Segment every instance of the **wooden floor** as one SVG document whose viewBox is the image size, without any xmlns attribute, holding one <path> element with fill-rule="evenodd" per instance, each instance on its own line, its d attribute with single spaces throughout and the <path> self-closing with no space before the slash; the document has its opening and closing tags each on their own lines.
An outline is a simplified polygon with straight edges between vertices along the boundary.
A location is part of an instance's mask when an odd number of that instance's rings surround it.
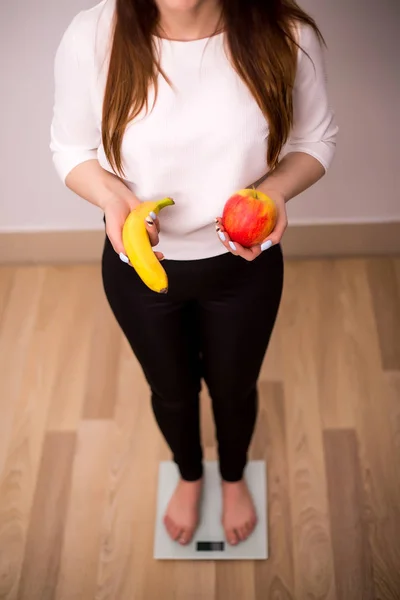
<svg viewBox="0 0 400 600">
<path fill-rule="evenodd" d="M 287 263 L 283 304 L 261 379 L 261 408 L 251 457 L 268 460 L 270 559 L 262 562 L 163 563 L 152 560 L 157 469 L 159 461 L 170 457 L 154 422 L 143 377 L 105 302 L 98 267 L 0 268 L 0 386 L 0 599 L 15 600 L 400 600 L 400 259 L 354 260 Z M 203 435 L 207 458 L 216 456 L 208 398 L 204 394 L 202 411 Z"/>
</svg>

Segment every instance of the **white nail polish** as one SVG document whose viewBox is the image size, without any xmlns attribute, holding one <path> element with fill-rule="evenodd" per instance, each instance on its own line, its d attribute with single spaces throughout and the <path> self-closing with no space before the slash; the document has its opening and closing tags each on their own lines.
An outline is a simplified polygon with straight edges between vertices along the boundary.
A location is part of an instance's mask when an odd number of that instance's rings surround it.
<svg viewBox="0 0 400 600">
<path fill-rule="evenodd" d="M 272 244 L 273 245 L 271 240 L 264 242 L 261 246 L 261 250 L 262 252 L 270 248 L 271 248 Z"/>
<path fill-rule="evenodd" d="M 125 263 L 128 264 L 129 264 L 129 259 L 126 255 L 121 252 L 119 255 L 120 260 Z"/>
<path fill-rule="evenodd" d="M 235 251 L 236 251 L 236 247 L 234 243 L 235 242 L 230 241 L 229 244 L 232 250 Z"/>
<path fill-rule="evenodd" d="M 149 213 L 149 214 L 152 219 L 156 219 L 157 217 L 156 213 L 153 211 Z"/>
<path fill-rule="evenodd" d="M 222 242 L 225 242 L 226 241 L 226 237 L 224 233 L 220 231 L 219 230 L 218 234 Z"/>
</svg>

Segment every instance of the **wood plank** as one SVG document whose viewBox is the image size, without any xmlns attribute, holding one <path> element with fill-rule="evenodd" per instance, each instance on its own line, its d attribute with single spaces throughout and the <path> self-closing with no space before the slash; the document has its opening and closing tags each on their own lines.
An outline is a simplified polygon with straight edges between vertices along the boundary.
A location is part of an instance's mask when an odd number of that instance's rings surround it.
<svg viewBox="0 0 400 600">
<path fill-rule="evenodd" d="M 101 523 L 107 495 L 108 476 L 114 429 L 114 424 L 109 421 L 100 421 L 82 421 L 77 434 L 77 448 L 73 467 L 70 498 L 66 516 L 64 541 L 61 553 L 60 564 L 57 586 L 54 596 L 55 600 L 87 600 L 95 597 L 96 589 L 98 561 L 100 553 L 101 533 Z"/>
<path fill-rule="evenodd" d="M 101 548 L 97 578 L 96 599 L 102 600 L 118 598 L 122 600 L 133 598 L 142 598 L 147 580 L 147 570 L 154 567 L 152 559 L 158 466 L 159 459 L 164 457 L 164 447 L 152 414 L 148 388 L 139 365 L 125 339 L 121 345 L 117 373 L 116 403 L 115 418 L 115 438 L 112 443 L 111 467 L 108 481 L 106 505 L 101 526 Z M 165 590 L 173 581 L 173 573 L 167 570 L 162 572 L 166 577 Z M 149 584 L 154 585 L 154 571 L 151 579 Z"/>
<path fill-rule="evenodd" d="M 15 273 L 16 272 L 15 268 L 2 266 L 0 269 L 0 327 L 2 324 L 2 320 L 5 309 L 8 304 L 10 295 L 13 285 Z"/>
<path fill-rule="evenodd" d="M 16 407 L 16 400 L 20 392 L 22 381 L 21 376 L 26 360 L 40 299 L 45 273 L 44 269 L 32 268 L 18 268 L 15 273 L 11 290 L 7 295 L 8 300 L 3 312 L 3 321 L 0 339 L 0 408 L 1 412 L 0 425 L 0 474 L 3 470 L 7 455 Z"/>
<path fill-rule="evenodd" d="M 242 598 L 248 600 L 256 600 L 255 575 L 254 562 L 250 561 L 235 561 L 233 564 L 228 561 L 219 561 L 216 567 L 216 585 L 215 596 L 216 600 L 225 600 L 225 598 Z"/>
<path fill-rule="evenodd" d="M 70 491 L 72 465 L 75 449 L 75 432 L 56 432 L 47 434 L 43 449 L 43 453 L 30 520 L 19 591 L 18 600 L 48 600 L 53 599 L 59 573 L 61 551 L 63 540 L 65 520 Z"/>
<path fill-rule="evenodd" d="M 17 274 L 15 269 L 0 268 L 0 323 L 3 316 L 0 343 L 1 364 L 11 368 L 13 359 L 21 370 L 15 381 L 16 373 L 9 369 L 2 371 L 0 384 L 2 393 L 0 398 L 1 406 L 0 429 L 1 433 L 0 448 L 2 454 L 0 461 L 0 597 L 9 600 L 16 598 L 25 543 L 25 538 L 29 509 L 29 488 L 36 477 L 26 466 L 29 462 L 29 436 L 26 440 L 27 424 L 27 416 L 25 411 L 20 409 L 21 388 L 23 388 L 23 378 L 27 376 L 26 364 L 31 362 L 29 358 L 31 351 L 35 317 L 37 309 L 37 302 L 32 302 L 30 317 L 25 318 L 25 325 L 29 327 L 25 331 L 21 322 L 23 316 L 20 310 L 24 308 L 29 315 L 29 309 L 15 302 L 13 287 Z M 16 340 L 16 331 L 11 328 L 7 332 L 7 327 L 14 327 L 17 323 L 21 328 L 23 344 L 18 344 Z M 32 287 L 33 293 L 37 292 L 36 301 L 41 296 L 42 272 L 40 279 L 36 279 L 36 286 Z M 24 272 L 28 280 L 23 284 L 34 283 L 38 273 L 30 270 Z M 16 284 L 21 292 L 21 280 Z M 8 355 L 10 360 L 7 365 Z M 9 343 L 10 347 L 5 346 Z"/>
<path fill-rule="evenodd" d="M 317 261 L 310 263 L 290 263 L 286 265 L 286 283 L 281 310 L 282 328 L 282 353 L 284 360 L 285 384 L 284 384 L 287 445 L 293 538 L 295 598 L 318 598 L 322 600 L 332 600 L 336 598 L 331 536 L 328 512 L 328 505 L 319 402 L 318 375 L 318 360 L 321 350 L 318 336 L 314 336 L 318 323 L 318 297 L 315 290 L 322 264 Z"/>
<path fill-rule="evenodd" d="M 328 490 L 336 585 L 338 598 L 349 599 L 360 597 L 364 600 L 374 600 L 375 596 L 374 592 L 373 571 L 371 553 L 364 511 L 363 483 L 355 430 L 326 430 L 324 434 L 324 445 L 328 486 Z"/>
<path fill-rule="evenodd" d="M 59 297 L 62 274 L 53 269 L 46 269 L 44 280 L 42 284 L 40 301 L 36 310 L 31 329 L 31 335 L 26 348 L 24 365 L 18 375 L 21 382 L 18 394 L 14 399 L 14 418 L 9 430 L 10 441 L 0 479 L 0 522 L 7 525 L 0 528 L 0 548 L 7 548 L 7 552 L 12 554 L 13 570 L 8 572 L 7 578 L 9 590 L 18 588 L 26 537 L 37 476 L 39 468 L 52 391 L 58 363 L 57 341 L 62 343 L 65 326 L 63 315 L 69 299 L 67 291 Z"/>
<path fill-rule="evenodd" d="M 400 490 L 398 468 L 393 459 L 395 449 L 391 434 L 388 393 L 381 365 L 381 359 L 377 328 L 369 284 L 366 261 L 346 261 L 340 272 L 341 286 L 344 290 L 342 300 L 343 316 L 347 336 L 344 348 L 353 374 L 355 394 L 346 400 L 354 405 L 361 460 L 366 507 L 368 518 L 368 530 L 374 570 L 374 584 L 376 596 L 396 600 L 400 586 L 400 546 L 397 542 L 400 538 Z"/>
<path fill-rule="evenodd" d="M 399 487 L 400 485 L 400 373 L 388 373 L 384 376 L 388 391 L 388 410 L 390 425 L 390 432 L 392 439 L 392 444 L 394 452 L 393 462 L 397 468 L 398 473 L 397 480 Z"/>
<path fill-rule="evenodd" d="M 280 313 L 278 315 L 265 358 L 263 364 L 260 376 L 260 380 L 265 381 L 280 382 L 284 380 L 283 362 L 280 332 L 281 324 Z"/>
<path fill-rule="evenodd" d="M 201 391 L 200 398 L 200 416 L 201 438 L 204 451 L 206 452 L 211 449 L 215 449 L 216 446 L 215 429 L 213 418 L 212 407 L 211 402 L 206 385 L 204 384 Z"/>
<path fill-rule="evenodd" d="M 314 305 L 315 314 L 307 322 L 309 334 L 315 340 L 314 357 L 318 387 L 319 408 L 323 427 L 328 428 L 355 428 L 355 419 L 353 403 L 344 400 L 352 396 L 359 390 L 354 385 L 354 380 L 347 352 L 343 351 L 346 340 L 346 335 L 342 307 L 342 299 L 345 291 L 341 285 L 340 272 L 345 266 L 345 261 L 319 261 L 312 265 L 315 281 L 310 282 L 315 296 Z"/>
<path fill-rule="evenodd" d="M 91 360 L 92 352 L 93 309 L 102 293 L 98 269 L 92 266 L 64 267 L 49 269 L 49 277 L 52 288 L 48 297 L 58 297 L 58 307 L 48 309 L 48 314 L 57 313 L 52 319 L 53 337 L 48 340 L 53 356 L 50 360 L 54 377 L 51 392 L 51 402 L 48 419 L 47 428 L 53 431 L 68 431 L 77 429 L 82 415 L 86 397 L 86 383 L 90 369 L 89 361 Z"/>
<path fill-rule="evenodd" d="M 114 596 L 100 597 L 100 600 L 110 600 L 117 597 L 123 600 L 146 600 L 152 598 L 156 599 L 161 598 L 167 600 L 177 600 L 177 592 L 175 583 L 177 565 L 177 561 L 155 561 L 153 557 L 153 528 L 149 526 L 149 521 L 141 522 L 137 519 L 134 526 L 134 543 L 126 565 L 126 573 L 125 580 L 118 590 L 118 596 Z"/>
<path fill-rule="evenodd" d="M 393 260 L 387 259 L 370 259 L 367 264 L 368 279 L 373 302 L 376 323 L 378 331 L 381 353 L 382 366 L 384 370 L 400 370 L 400 342 L 399 338 L 400 328 L 400 294 L 397 286 L 395 265 Z"/>
<path fill-rule="evenodd" d="M 259 415 L 250 455 L 252 460 L 265 460 L 267 465 L 269 558 L 265 561 L 256 561 L 255 569 L 256 600 L 263 600 L 267 598 L 281 598 L 285 600 L 294 600 L 293 560 L 292 541 L 292 530 L 288 472 L 284 404 L 283 383 L 262 382 L 259 387 Z"/>
<path fill-rule="evenodd" d="M 397 288 L 397 293 L 400 298 L 400 258 L 398 257 L 397 257 L 392 259 L 392 263 L 394 268 L 396 280 Z"/>
<path fill-rule="evenodd" d="M 123 335 L 117 324 L 105 297 L 104 293 L 100 293 L 100 279 L 97 283 L 98 290 L 96 305 L 92 307 L 92 317 L 93 327 L 91 335 L 90 363 L 88 367 L 88 376 L 86 386 L 86 397 L 83 412 L 83 419 L 112 419 L 115 411 L 118 361 Z"/>
<path fill-rule="evenodd" d="M 180 561 L 175 566 L 174 586 L 175 592 L 175 600 L 218 600 L 216 593 L 216 572 L 217 568 L 216 561 L 202 561 L 201 566 L 195 561 Z M 220 599 L 226 599 L 225 594 Z"/>
</svg>

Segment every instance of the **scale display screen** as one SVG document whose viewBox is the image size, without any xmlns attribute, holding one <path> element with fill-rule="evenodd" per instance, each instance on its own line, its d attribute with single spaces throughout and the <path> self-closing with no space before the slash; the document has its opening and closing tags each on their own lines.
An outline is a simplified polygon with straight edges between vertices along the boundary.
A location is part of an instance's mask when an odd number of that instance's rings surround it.
<svg viewBox="0 0 400 600">
<path fill-rule="evenodd" d="M 214 552 L 215 551 L 220 552 L 225 550 L 225 543 L 223 542 L 215 542 L 199 541 L 196 545 L 196 550 L 201 552 L 206 551 Z"/>
</svg>

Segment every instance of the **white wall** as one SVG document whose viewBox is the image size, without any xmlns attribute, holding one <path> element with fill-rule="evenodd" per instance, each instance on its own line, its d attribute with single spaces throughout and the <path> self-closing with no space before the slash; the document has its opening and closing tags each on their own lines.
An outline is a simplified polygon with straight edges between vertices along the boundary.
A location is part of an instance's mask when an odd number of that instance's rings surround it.
<svg viewBox="0 0 400 600">
<path fill-rule="evenodd" d="M 340 135 L 337 156 L 328 176 L 313 188 L 290 203 L 291 223 L 400 220 L 400 116 L 399 35 L 400 3 L 396 0 L 303 0 L 302 5 L 315 16 L 323 31 L 329 47 L 328 63 L 330 94 L 340 127 Z M 64 30 L 75 13 L 94 4 L 96 0 L 35 0 L 14 0 L 0 4 L 0 46 L 1 76 L 0 117 L 0 230 L 6 231 L 102 228 L 101 217 L 98 210 L 85 203 L 63 187 L 54 172 L 48 145 L 53 96 L 53 62 L 55 50 Z"/>
</svg>

